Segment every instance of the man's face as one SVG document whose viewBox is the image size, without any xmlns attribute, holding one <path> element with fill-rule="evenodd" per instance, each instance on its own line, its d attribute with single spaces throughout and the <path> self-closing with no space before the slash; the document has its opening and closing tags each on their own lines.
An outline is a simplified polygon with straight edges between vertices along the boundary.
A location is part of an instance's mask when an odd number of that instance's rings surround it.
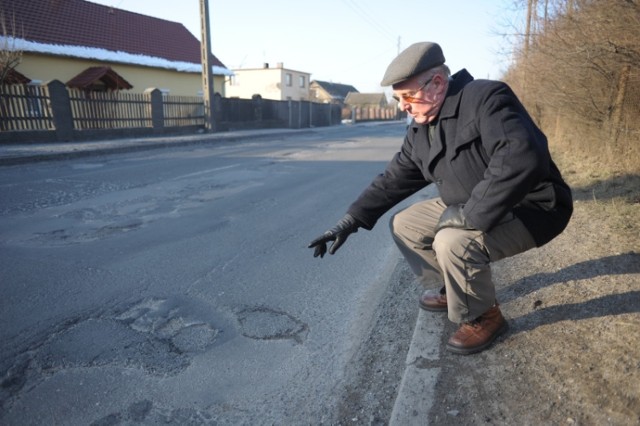
<svg viewBox="0 0 640 426">
<path fill-rule="evenodd" d="M 420 75 L 409 79 L 393 86 L 394 97 L 399 103 L 400 110 L 405 111 L 415 119 L 416 123 L 425 124 L 434 120 L 437 116 L 446 92 L 446 80 L 439 74 L 430 75 Z"/>
</svg>

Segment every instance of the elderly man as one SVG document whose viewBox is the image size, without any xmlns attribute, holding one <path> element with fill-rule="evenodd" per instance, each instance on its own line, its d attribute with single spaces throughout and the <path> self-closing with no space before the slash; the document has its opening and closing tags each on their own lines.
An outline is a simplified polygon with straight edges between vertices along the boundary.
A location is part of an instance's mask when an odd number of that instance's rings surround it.
<svg viewBox="0 0 640 426">
<path fill-rule="evenodd" d="M 451 76 L 440 45 L 428 41 L 411 45 L 398 55 L 387 68 L 381 86 L 391 85 L 400 108 L 413 117 L 400 150 L 388 164 L 384 173 L 377 176 L 348 209 L 345 216 L 332 228 L 309 244 L 316 257 L 326 254 L 328 242 L 333 241 L 328 253 L 333 254 L 357 228 L 372 229 L 380 217 L 396 204 L 432 183 L 436 183 L 439 197 L 414 204 L 394 215 L 390 224 L 393 238 L 415 274 L 428 286 L 436 276 L 441 286 L 440 291 L 426 290 L 420 298 L 420 307 L 430 311 L 447 311 L 450 320 L 461 325 L 448 341 L 447 348 L 454 353 L 469 354 L 484 350 L 509 327 L 499 309 L 489 263 L 544 245 L 563 231 L 573 213 L 571 192 L 550 156 L 546 138 L 508 86 L 498 81 L 476 80 L 464 69 Z"/>
</svg>

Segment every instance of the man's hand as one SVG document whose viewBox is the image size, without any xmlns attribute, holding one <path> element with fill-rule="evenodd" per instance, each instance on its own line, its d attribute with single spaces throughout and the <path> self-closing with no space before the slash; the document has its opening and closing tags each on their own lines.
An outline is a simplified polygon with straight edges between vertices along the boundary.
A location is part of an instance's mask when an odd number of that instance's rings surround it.
<svg viewBox="0 0 640 426">
<path fill-rule="evenodd" d="M 329 249 L 329 253 L 333 255 L 347 239 L 350 234 L 357 232 L 359 226 L 357 220 L 347 213 L 334 227 L 327 231 L 321 236 L 313 240 L 308 246 L 310 248 L 315 248 L 314 253 L 314 258 L 319 256 L 322 258 L 327 251 L 327 242 L 334 241 Z"/>
<path fill-rule="evenodd" d="M 441 215 L 439 220 L 433 232 L 437 234 L 437 233 L 444 228 L 456 228 L 460 229 L 471 230 L 476 229 L 466 221 L 463 210 L 464 205 L 460 204 L 458 205 L 451 205 L 447 207 Z"/>
</svg>

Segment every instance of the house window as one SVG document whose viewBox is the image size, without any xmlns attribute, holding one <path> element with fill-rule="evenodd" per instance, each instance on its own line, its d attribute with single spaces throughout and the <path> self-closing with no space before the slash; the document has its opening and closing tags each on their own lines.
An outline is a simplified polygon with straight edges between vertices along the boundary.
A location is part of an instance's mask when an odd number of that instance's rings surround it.
<svg viewBox="0 0 640 426">
<path fill-rule="evenodd" d="M 41 85 L 42 81 L 40 80 L 32 80 L 25 85 L 25 91 L 28 108 L 27 113 L 29 117 L 37 117 L 39 118 L 44 117 L 43 111 L 47 109 L 46 102 L 46 94 Z"/>
<path fill-rule="evenodd" d="M 229 82 L 231 86 L 238 86 L 239 84 L 239 79 L 238 75 L 233 75 L 229 77 Z"/>
<path fill-rule="evenodd" d="M 285 76 L 285 82 L 286 86 L 291 87 L 292 85 L 292 74 L 290 73 L 286 73 Z"/>
<path fill-rule="evenodd" d="M 299 76 L 299 87 L 301 88 L 305 88 L 305 76 Z"/>
</svg>

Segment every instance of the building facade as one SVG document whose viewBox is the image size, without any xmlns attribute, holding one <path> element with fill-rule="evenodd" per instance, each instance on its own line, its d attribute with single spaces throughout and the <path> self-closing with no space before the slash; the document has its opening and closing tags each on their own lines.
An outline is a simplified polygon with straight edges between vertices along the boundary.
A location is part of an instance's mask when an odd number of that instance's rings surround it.
<svg viewBox="0 0 640 426">
<path fill-rule="evenodd" d="M 67 83 L 93 67 L 108 67 L 131 86 L 126 88 L 134 93 L 142 93 L 149 88 L 158 88 L 164 93 L 173 95 L 194 96 L 202 94 L 200 41 L 180 23 L 165 20 L 130 12 L 81 0 L 66 0 L 62 2 L 46 0 L 2 0 L 4 16 L 11 18 L 15 34 L 0 34 L 0 45 L 22 52 L 22 60 L 15 69 L 34 84 L 55 80 Z M 233 73 L 211 53 L 214 92 L 224 96 L 224 80 Z M 100 82 L 96 81 L 92 87 L 98 87 Z"/>
<path fill-rule="evenodd" d="M 266 62 L 262 68 L 246 69 L 232 69 L 234 75 L 227 79 L 225 86 L 225 92 L 227 97 L 235 97 L 245 99 L 250 99 L 255 95 L 260 95 L 263 99 L 281 100 L 308 101 L 310 97 L 309 86 L 310 73 L 286 69 L 281 62 L 272 67 Z"/>
<path fill-rule="evenodd" d="M 342 105 L 345 103 L 345 100 L 349 93 L 359 93 L 357 89 L 354 86 L 317 80 L 313 80 L 310 85 L 310 100 L 314 102 L 327 103 Z"/>
</svg>

